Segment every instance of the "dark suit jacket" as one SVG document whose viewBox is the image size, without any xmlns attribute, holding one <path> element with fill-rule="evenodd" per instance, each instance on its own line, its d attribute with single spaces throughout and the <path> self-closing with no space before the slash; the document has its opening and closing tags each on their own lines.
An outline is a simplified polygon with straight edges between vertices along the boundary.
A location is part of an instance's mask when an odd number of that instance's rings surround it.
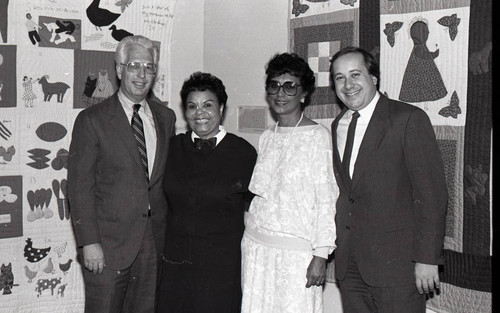
<svg viewBox="0 0 500 313">
<path fill-rule="evenodd" d="M 175 115 L 173 111 L 155 102 L 148 101 L 154 118 L 157 138 L 156 154 L 153 169 L 148 182 L 141 167 L 139 154 L 129 121 L 118 99 L 116 93 L 112 97 L 80 112 L 75 121 L 69 153 L 68 168 L 68 196 L 76 240 L 79 247 L 94 243 L 102 243 L 106 266 L 112 269 L 123 269 L 131 265 L 139 250 L 148 217 L 148 204 L 151 209 L 153 230 L 158 257 L 164 245 L 167 205 L 162 185 L 167 153 L 169 146 L 169 139 L 174 133 Z"/>
<path fill-rule="evenodd" d="M 354 253 L 361 276 L 368 285 L 390 287 L 408 284 L 415 282 L 414 270 L 415 262 L 429 264 L 441 264 L 444 235 L 447 192 L 442 160 L 433 129 L 427 114 L 417 107 L 389 99 L 381 95 L 362 141 L 350 186 L 340 169 L 341 161 L 338 149 L 334 149 L 334 171 L 341 192 L 337 203 L 336 223 L 337 227 L 337 248 L 335 252 L 335 271 L 337 279 L 342 280 L 345 276 L 349 253 Z M 333 147 L 337 147 L 337 126 L 346 109 L 332 122 Z"/>
</svg>

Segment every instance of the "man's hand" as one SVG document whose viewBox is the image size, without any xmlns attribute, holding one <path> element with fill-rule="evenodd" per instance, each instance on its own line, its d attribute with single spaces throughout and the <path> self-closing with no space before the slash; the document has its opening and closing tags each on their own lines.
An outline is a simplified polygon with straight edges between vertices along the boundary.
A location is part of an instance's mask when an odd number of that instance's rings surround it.
<svg viewBox="0 0 500 313">
<path fill-rule="evenodd" d="M 415 268 L 416 286 L 420 294 L 426 294 L 431 293 L 440 288 L 440 284 L 438 272 L 438 265 L 425 264 L 421 263 L 416 263 Z"/>
<path fill-rule="evenodd" d="M 306 287 L 307 288 L 314 285 L 321 286 L 325 282 L 326 274 L 326 259 L 314 255 L 308 267 L 306 276 L 307 280 Z"/>
<path fill-rule="evenodd" d="M 87 269 L 95 274 L 100 274 L 103 272 L 105 265 L 104 255 L 102 247 L 100 243 L 95 243 L 93 244 L 87 245 L 83 247 L 83 255 L 84 265 Z"/>
</svg>

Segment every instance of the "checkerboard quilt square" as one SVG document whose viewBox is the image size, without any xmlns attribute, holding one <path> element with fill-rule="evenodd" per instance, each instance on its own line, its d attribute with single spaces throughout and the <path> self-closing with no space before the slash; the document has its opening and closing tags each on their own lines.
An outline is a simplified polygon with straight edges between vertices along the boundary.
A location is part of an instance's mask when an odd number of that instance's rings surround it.
<svg viewBox="0 0 500 313">
<path fill-rule="evenodd" d="M 319 47 L 318 42 L 311 42 L 313 43 L 308 43 L 307 48 L 308 49 L 307 53 L 308 57 L 318 57 L 319 55 Z"/>
<path fill-rule="evenodd" d="M 330 66 L 330 57 L 326 56 L 327 57 L 319 57 L 318 60 L 318 72 L 329 72 Z"/>
<path fill-rule="evenodd" d="M 330 55 L 330 42 L 319 42 L 318 45 L 318 56 L 323 57 L 321 56 L 326 56 Z"/>
<path fill-rule="evenodd" d="M 340 50 L 340 41 L 326 41 L 324 42 L 311 42 L 307 44 L 307 55 L 309 58 L 316 57 L 329 57 L 329 58 L 338 51 Z"/>
<path fill-rule="evenodd" d="M 329 87 L 330 85 L 330 77 L 329 72 L 320 72 L 315 74 L 316 80 L 316 86 L 319 87 Z"/>
<path fill-rule="evenodd" d="M 312 71 L 315 73 L 319 72 L 319 58 L 317 57 L 309 57 L 307 61 Z"/>
</svg>

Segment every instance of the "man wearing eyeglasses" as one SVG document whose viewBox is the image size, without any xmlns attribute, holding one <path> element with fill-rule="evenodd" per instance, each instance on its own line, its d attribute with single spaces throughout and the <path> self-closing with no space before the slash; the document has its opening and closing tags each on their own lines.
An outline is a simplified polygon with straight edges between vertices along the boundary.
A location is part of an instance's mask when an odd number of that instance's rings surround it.
<svg viewBox="0 0 500 313">
<path fill-rule="evenodd" d="M 157 266 L 163 246 L 166 220 L 167 203 L 162 188 L 163 175 L 170 138 L 174 133 L 175 115 L 171 109 L 146 99 L 154 81 L 158 63 L 158 52 L 150 40 L 142 36 L 131 36 L 123 39 L 118 45 L 115 55 L 117 77 L 121 81 L 119 90 L 108 99 L 80 112 L 74 125 L 68 163 L 68 192 L 74 230 L 79 251 L 85 285 L 85 312 L 154 312 Z"/>
</svg>

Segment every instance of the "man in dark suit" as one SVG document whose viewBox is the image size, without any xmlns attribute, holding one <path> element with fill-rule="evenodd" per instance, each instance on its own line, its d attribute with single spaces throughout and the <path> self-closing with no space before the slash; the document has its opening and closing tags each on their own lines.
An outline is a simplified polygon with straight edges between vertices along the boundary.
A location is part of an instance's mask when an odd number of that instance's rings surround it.
<svg viewBox="0 0 500 313">
<path fill-rule="evenodd" d="M 343 49 L 333 56 L 331 66 L 331 75 L 337 95 L 345 107 L 332 124 L 332 132 L 334 147 L 334 171 L 340 190 L 336 214 L 337 236 L 337 248 L 335 252 L 335 274 L 339 284 L 344 312 L 423 313 L 426 309 L 426 294 L 434 292 L 439 286 L 438 266 L 442 261 L 447 193 L 443 164 L 432 126 L 426 113 L 417 107 L 389 99 L 378 92 L 379 70 L 375 59 L 367 52 L 359 48 L 349 47 Z"/>
<path fill-rule="evenodd" d="M 170 137 L 174 134 L 175 115 L 172 110 L 146 99 L 154 80 L 158 63 L 158 52 L 149 39 L 141 36 L 132 36 L 124 38 L 118 45 L 115 56 L 117 77 L 121 80 L 119 91 L 108 99 L 81 112 L 75 121 L 69 154 L 68 169 L 68 185 L 69 199 L 75 235 L 81 256 L 85 286 L 85 312 L 154 312 L 157 266 L 164 243 L 167 203 L 162 186 L 163 176 Z"/>
</svg>

